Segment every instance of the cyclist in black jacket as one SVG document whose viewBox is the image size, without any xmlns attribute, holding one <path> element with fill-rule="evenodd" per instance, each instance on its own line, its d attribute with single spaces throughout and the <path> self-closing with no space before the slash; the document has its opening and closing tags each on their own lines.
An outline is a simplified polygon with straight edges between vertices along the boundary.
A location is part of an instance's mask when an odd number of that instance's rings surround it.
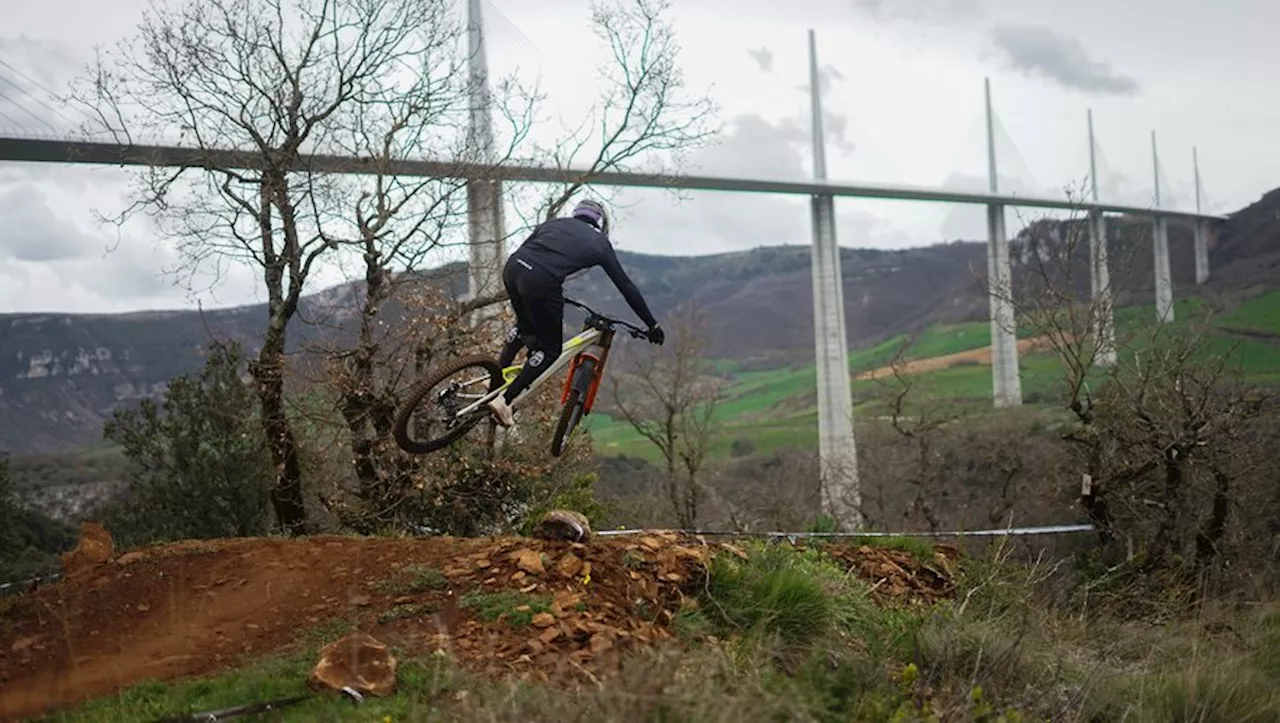
<svg viewBox="0 0 1280 723">
<path fill-rule="evenodd" d="M 516 325 L 509 332 L 498 362 L 504 368 L 512 363 L 521 348 L 528 346 L 528 358 L 521 371 L 502 395 L 489 404 L 499 424 L 509 428 L 514 422 L 510 402 L 530 385 L 561 354 L 563 341 L 563 282 L 572 275 L 595 266 L 603 268 L 635 313 L 648 326 L 648 339 L 661 346 L 665 336 L 639 291 L 619 263 L 609 237 L 609 219 L 603 206 L 594 200 L 584 199 L 573 210 L 570 217 L 553 219 L 540 224 L 509 258 L 503 270 L 503 281 L 516 317 Z"/>
</svg>

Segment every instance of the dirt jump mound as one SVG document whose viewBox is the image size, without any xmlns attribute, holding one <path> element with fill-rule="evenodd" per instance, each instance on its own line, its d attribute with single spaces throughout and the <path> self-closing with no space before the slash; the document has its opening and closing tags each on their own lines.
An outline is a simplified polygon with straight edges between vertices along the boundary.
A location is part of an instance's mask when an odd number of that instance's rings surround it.
<svg viewBox="0 0 1280 723">
<path fill-rule="evenodd" d="M 185 542 L 117 555 L 100 527 L 84 529 L 85 550 L 69 555 L 63 580 L 0 602 L 0 720 L 22 719 L 119 691 L 141 681 L 202 675 L 235 667 L 254 657 L 312 649 L 321 630 L 330 638 L 357 630 L 409 656 L 444 651 L 466 669 L 485 674 L 526 676 L 541 681 L 591 680 L 600 671 L 614 668 L 627 648 L 673 638 L 672 623 L 686 600 L 700 592 L 712 554 L 729 546 L 671 532 L 588 539 L 450 538 L 391 539 L 327 536 L 291 539 L 261 538 Z M 950 593 L 945 554 L 938 565 L 922 565 L 903 552 L 855 547 L 831 547 L 832 554 L 873 585 L 873 595 L 929 601 Z"/>
</svg>

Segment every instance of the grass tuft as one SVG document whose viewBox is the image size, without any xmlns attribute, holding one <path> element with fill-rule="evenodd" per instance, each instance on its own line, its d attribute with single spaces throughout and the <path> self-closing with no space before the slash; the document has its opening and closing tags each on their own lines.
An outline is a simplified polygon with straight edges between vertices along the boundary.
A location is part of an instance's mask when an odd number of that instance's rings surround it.
<svg viewBox="0 0 1280 723">
<path fill-rule="evenodd" d="M 1198 661 L 1188 668 L 1161 673 L 1126 676 L 1091 699 L 1086 708 L 1095 719 L 1120 719 L 1144 723 L 1260 723 L 1280 720 L 1280 691 L 1275 679 L 1251 667 L 1245 661 L 1229 660 Z"/>
<path fill-rule="evenodd" d="M 448 587 L 448 581 L 443 572 L 436 568 L 417 564 L 411 564 L 397 571 L 396 575 L 390 579 L 381 581 L 375 584 L 375 588 L 381 593 L 389 595 L 404 595 L 442 589 Z"/>
<path fill-rule="evenodd" d="M 383 624 L 397 620 L 406 619 L 411 619 L 429 616 L 439 611 L 438 605 L 430 603 L 398 605 L 382 613 L 378 618 L 378 622 Z"/>
<path fill-rule="evenodd" d="M 478 617 L 486 621 L 493 621 L 504 619 L 508 626 L 512 628 L 526 627 L 531 624 L 535 614 L 549 611 L 551 602 L 550 598 L 533 596 L 509 590 L 490 593 L 475 592 L 464 595 L 459 601 L 459 607 L 474 609 Z"/>
</svg>

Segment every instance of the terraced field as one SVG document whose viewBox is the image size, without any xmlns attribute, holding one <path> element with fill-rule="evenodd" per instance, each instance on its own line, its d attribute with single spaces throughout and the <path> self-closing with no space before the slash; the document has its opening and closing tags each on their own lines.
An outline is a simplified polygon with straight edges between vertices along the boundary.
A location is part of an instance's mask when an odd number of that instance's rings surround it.
<svg viewBox="0 0 1280 723">
<path fill-rule="evenodd" d="M 715 412 L 714 455 L 727 456 L 736 440 L 749 441 L 758 452 L 817 445 L 816 368 L 811 364 L 773 370 L 739 372 L 731 361 L 718 361 L 715 367 L 731 379 L 724 398 Z M 907 349 L 904 359 L 920 361 L 977 351 L 942 367 L 913 374 L 913 382 L 922 393 L 953 400 L 971 400 L 979 408 L 988 408 L 991 389 L 990 353 L 990 325 L 985 321 L 933 326 L 921 331 Z M 1221 334 L 1210 341 L 1212 352 L 1233 357 L 1250 381 L 1280 385 L 1280 293 L 1270 293 L 1249 300 L 1212 318 L 1212 326 Z M 853 351 L 849 356 L 856 415 L 865 421 L 886 413 L 882 402 L 888 381 L 860 378 L 886 366 L 908 337 L 900 334 L 874 346 Z M 1050 351 L 1029 351 L 1020 355 L 1024 403 L 1051 406 L 1062 375 L 1061 365 Z M 586 421 L 600 454 L 622 454 L 656 460 L 656 451 L 624 422 L 597 411 Z M 1155 315 L 1153 304 L 1116 310 L 1117 337 L 1127 343 L 1121 354 L 1139 352 L 1146 346 L 1141 332 Z M 1189 298 L 1175 302 L 1175 320 L 1201 318 L 1206 309 L 1201 299 Z M 1032 332 L 1022 328 L 1018 337 L 1029 342 Z"/>
</svg>

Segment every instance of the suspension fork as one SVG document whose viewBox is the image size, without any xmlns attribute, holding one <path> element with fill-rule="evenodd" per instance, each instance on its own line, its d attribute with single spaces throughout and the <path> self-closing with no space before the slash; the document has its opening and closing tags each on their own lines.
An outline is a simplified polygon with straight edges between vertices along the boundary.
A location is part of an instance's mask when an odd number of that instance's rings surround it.
<svg viewBox="0 0 1280 723">
<path fill-rule="evenodd" d="M 576 355 L 571 362 L 561 397 L 561 405 L 567 402 L 575 379 L 577 370 L 587 358 L 595 362 L 593 374 L 586 390 L 586 394 L 583 404 L 583 416 L 587 415 L 593 407 L 603 375 L 603 371 L 607 360 L 615 332 L 611 330 L 605 330 L 593 346 L 599 348 L 598 354 L 592 349 L 585 350 Z"/>
</svg>

